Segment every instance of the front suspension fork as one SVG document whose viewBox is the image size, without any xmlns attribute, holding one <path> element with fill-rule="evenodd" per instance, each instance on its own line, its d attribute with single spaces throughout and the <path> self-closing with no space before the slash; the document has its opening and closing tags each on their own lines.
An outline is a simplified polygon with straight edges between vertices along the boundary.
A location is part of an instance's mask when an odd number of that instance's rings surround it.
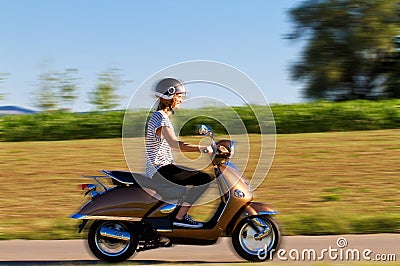
<svg viewBox="0 0 400 266">
<path fill-rule="evenodd" d="M 256 217 L 254 218 L 248 218 L 248 223 L 256 232 L 256 234 L 254 234 L 254 239 L 256 240 L 260 240 L 268 236 L 271 232 L 271 228 L 261 219 Z M 261 226 L 261 230 L 260 228 Z"/>
</svg>

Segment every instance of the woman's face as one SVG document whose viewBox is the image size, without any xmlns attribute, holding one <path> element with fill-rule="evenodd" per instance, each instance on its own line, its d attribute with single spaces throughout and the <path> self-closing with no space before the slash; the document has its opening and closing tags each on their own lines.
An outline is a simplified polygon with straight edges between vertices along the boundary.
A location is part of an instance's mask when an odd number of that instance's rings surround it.
<svg viewBox="0 0 400 266">
<path fill-rule="evenodd" d="M 184 101 L 185 97 L 185 94 L 183 93 L 177 93 L 174 95 L 173 102 L 173 106 L 171 106 L 175 109 L 179 109 L 180 104 Z"/>
</svg>

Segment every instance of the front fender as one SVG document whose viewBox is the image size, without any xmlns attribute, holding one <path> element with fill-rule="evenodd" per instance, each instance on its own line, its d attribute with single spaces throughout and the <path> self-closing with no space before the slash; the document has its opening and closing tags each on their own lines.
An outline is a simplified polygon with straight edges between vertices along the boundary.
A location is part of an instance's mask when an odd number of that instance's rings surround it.
<svg viewBox="0 0 400 266">
<path fill-rule="evenodd" d="M 274 210 L 273 210 L 271 206 L 267 204 L 259 202 L 249 202 L 249 203 L 239 210 L 237 214 L 234 217 L 227 228 L 227 235 L 231 235 L 235 230 L 240 221 L 248 217 L 260 215 L 273 215 L 278 214 L 278 212 Z"/>
</svg>

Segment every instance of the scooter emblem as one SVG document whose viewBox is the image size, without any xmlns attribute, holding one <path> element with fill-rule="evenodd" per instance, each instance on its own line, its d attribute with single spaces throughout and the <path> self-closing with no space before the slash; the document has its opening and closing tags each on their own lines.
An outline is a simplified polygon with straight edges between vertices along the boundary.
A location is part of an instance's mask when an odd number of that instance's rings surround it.
<svg viewBox="0 0 400 266">
<path fill-rule="evenodd" d="M 240 191 L 242 190 L 236 189 L 234 191 L 234 196 L 237 198 L 244 198 L 245 196 L 244 192 Z"/>
</svg>

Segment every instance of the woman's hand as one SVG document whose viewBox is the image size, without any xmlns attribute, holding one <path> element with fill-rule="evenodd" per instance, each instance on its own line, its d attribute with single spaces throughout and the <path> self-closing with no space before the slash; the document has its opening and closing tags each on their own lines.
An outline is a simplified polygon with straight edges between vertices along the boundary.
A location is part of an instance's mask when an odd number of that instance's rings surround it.
<svg viewBox="0 0 400 266">
<path fill-rule="evenodd" d="M 212 156 L 214 152 L 212 146 L 204 146 L 206 147 L 202 147 L 201 150 L 203 153 L 207 153 L 208 155 Z"/>
</svg>

